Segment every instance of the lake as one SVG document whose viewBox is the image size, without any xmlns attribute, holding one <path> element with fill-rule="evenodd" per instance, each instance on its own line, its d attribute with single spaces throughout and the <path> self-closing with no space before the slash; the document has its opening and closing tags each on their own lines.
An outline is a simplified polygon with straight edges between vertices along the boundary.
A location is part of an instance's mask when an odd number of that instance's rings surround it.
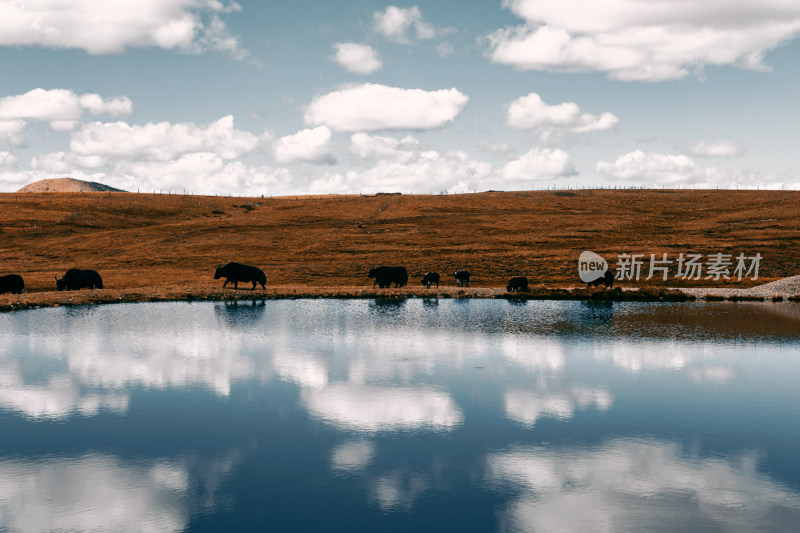
<svg viewBox="0 0 800 533">
<path fill-rule="evenodd" d="M 249 302 L 152 303 L 42 309 L 0 314 L 0 529 L 12 531 L 481 531 L 565 532 L 606 531 L 798 531 L 800 513 L 800 306 L 794 304 L 518 302 L 499 300 L 278 300 Z"/>
</svg>

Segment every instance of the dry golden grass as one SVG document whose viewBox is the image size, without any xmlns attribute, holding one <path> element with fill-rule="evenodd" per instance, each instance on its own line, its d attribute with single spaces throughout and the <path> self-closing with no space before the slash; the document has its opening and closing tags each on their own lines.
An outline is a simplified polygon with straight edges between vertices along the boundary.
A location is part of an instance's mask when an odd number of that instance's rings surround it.
<svg viewBox="0 0 800 533">
<path fill-rule="evenodd" d="M 148 297 L 192 290 L 207 294 L 220 291 L 221 283 L 212 279 L 216 264 L 236 261 L 261 267 L 267 275 L 268 285 L 351 292 L 372 287 L 366 275 L 371 265 L 406 265 L 410 275 L 409 286 L 416 287 L 425 271 L 441 272 L 443 285 L 456 285 L 451 272 L 462 268 L 473 272 L 472 287 L 503 287 L 511 276 L 526 275 L 534 286 L 578 287 L 577 258 L 582 250 L 594 250 L 614 264 L 618 253 L 668 254 L 674 259 L 679 252 L 762 254 L 759 284 L 800 273 L 800 191 L 589 190 L 433 195 L 321 196 L 254 198 L 117 193 L 0 193 L 0 274 L 17 273 L 24 277 L 28 294 L 55 290 L 54 276 L 72 267 L 98 269 L 108 290 Z M 753 283 L 658 281 L 637 283 L 654 287 L 690 285 L 749 286 Z"/>
</svg>

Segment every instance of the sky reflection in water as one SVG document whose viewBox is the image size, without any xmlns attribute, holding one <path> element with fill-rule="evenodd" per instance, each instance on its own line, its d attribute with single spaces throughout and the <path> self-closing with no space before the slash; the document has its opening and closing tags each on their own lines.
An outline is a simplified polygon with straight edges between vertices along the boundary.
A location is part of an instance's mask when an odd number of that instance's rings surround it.
<svg viewBox="0 0 800 533">
<path fill-rule="evenodd" d="M 797 305 L 667 304 L 408 300 L 404 302 L 346 301 L 291 301 L 147 304 L 40 310 L 0 316 L 0 529 L 25 531 L 74 530 L 291 529 L 517 531 L 793 531 L 800 520 L 800 471 L 795 456 L 800 437 L 796 376 L 800 367 L 800 312 Z"/>
</svg>

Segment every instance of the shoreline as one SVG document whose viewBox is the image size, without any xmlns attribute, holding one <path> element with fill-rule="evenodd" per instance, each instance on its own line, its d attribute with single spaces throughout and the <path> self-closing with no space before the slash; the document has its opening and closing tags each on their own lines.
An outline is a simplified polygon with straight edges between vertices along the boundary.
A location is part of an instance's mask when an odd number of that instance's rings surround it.
<svg viewBox="0 0 800 533">
<path fill-rule="evenodd" d="M 422 299 L 500 299 L 516 301 L 539 300 L 562 300 L 607 302 L 611 301 L 668 302 L 717 301 L 742 302 L 800 302 L 800 289 L 795 290 L 800 282 L 800 275 L 790 278 L 747 289 L 705 288 L 655 289 L 649 288 L 603 289 L 532 287 L 528 291 L 509 293 L 503 287 L 489 288 L 444 287 L 427 289 L 420 287 L 407 287 L 396 289 L 375 289 L 363 286 L 346 286 L 314 287 L 298 285 L 269 286 L 265 289 L 222 289 L 217 286 L 191 287 L 187 286 L 147 287 L 124 289 L 105 289 L 56 292 L 52 291 L 32 292 L 19 295 L 0 294 L 0 313 L 39 308 L 127 303 L 182 301 L 236 301 L 286 299 L 357 299 L 402 300 L 411 298 Z"/>
</svg>

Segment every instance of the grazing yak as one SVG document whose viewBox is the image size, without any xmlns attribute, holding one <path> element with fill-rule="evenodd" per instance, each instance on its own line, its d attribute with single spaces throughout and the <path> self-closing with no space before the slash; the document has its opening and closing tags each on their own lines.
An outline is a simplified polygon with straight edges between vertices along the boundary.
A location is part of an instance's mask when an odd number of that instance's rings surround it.
<svg viewBox="0 0 800 533">
<path fill-rule="evenodd" d="M 255 290 L 257 284 L 260 284 L 265 290 L 266 277 L 264 272 L 256 267 L 232 262 L 223 266 L 218 266 L 215 272 L 214 279 L 227 278 L 223 285 L 223 290 L 230 281 L 234 284 L 234 289 L 238 289 L 238 282 L 252 282 L 252 286 L 251 290 Z"/>
<path fill-rule="evenodd" d="M 65 273 L 62 279 L 55 278 L 58 291 L 69 290 L 79 290 L 84 288 L 95 289 L 103 289 L 103 284 L 102 279 L 97 271 L 89 269 L 84 270 L 80 269 L 72 268 Z"/>
<path fill-rule="evenodd" d="M 405 267 L 397 267 L 381 266 L 370 269 L 367 277 L 374 278 L 373 289 L 376 284 L 381 288 L 389 288 L 393 282 L 396 288 L 402 287 L 406 285 L 408 280 L 408 275 Z"/>
<path fill-rule="evenodd" d="M 21 294 L 24 289 L 24 282 L 21 276 L 14 274 L 0 276 L 0 294 L 8 292 L 15 294 Z"/>
<path fill-rule="evenodd" d="M 454 276 L 457 282 L 457 286 L 464 286 L 469 287 L 471 273 L 467 271 L 463 270 L 458 271 L 454 272 Z"/>
<path fill-rule="evenodd" d="M 528 287 L 528 279 L 525 277 L 515 277 L 511 278 L 507 286 L 507 292 L 515 292 L 526 291 Z"/>
<path fill-rule="evenodd" d="M 432 283 L 436 284 L 437 288 L 439 287 L 440 275 L 434 272 L 427 272 L 422 279 L 422 285 L 426 287 L 426 288 L 430 288 Z"/>
<path fill-rule="evenodd" d="M 587 283 L 587 289 L 592 287 L 592 285 L 597 286 L 601 284 L 605 284 L 605 288 L 612 289 L 614 280 L 614 275 L 611 271 L 606 271 L 603 276 L 601 276 L 594 280 Z"/>
</svg>

